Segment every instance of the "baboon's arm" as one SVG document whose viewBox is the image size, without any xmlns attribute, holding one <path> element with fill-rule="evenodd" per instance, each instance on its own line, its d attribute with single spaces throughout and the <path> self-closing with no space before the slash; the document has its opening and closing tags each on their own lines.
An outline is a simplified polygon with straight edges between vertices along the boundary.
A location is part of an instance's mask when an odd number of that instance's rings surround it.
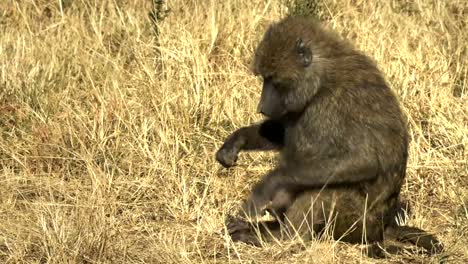
<svg viewBox="0 0 468 264">
<path fill-rule="evenodd" d="M 332 185 L 351 184 L 375 179 L 378 175 L 378 164 L 376 158 L 367 157 L 357 153 L 355 155 L 336 158 L 331 158 L 319 161 L 309 164 L 288 168 L 289 172 L 285 184 L 290 185 L 294 189 L 301 186 L 308 187 L 321 187 L 325 185 Z"/>
<path fill-rule="evenodd" d="M 377 162 L 362 156 L 357 155 L 352 157 L 350 156 L 339 158 L 331 158 L 308 164 L 275 169 L 263 177 L 253 188 L 250 197 L 244 202 L 243 209 L 247 215 L 251 216 L 255 215 L 271 202 L 270 207 L 275 210 L 289 207 L 292 203 L 294 194 L 307 189 L 317 188 L 321 188 L 327 185 L 336 185 L 353 184 L 374 179 L 378 176 L 378 169 Z"/>
<path fill-rule="evenodd" d="M 368 156 L 356 154 L 352 156 L 348 155 L 344 157 L 336 158 L 322 159 L 312 163 L 303 164 L 295 166 L 289 166 L 285 168 L 279 168 L 275 170 L 275 173 L 271 173 L 263 178 L 256 189 L 264 193 L 272 194 L 281 189 L 289 190 L 294 192 L 312 188 L 320 188 L 326 185 L 336 185 L 353 184 L 374 179 L 378 177 L 378 164 L 376 159 Z"/>
<path fill-rule="evenodd" d="M 248 151 L 261 150 L 267 151 L 268 150 L 278 150 L 282 148 L 284 139 L 284 125 L 279 121 L 267 120 L 263 122 L 246 127 L 243 127 L 237 130 L 228 137 L 220 149 L 216 154 L 216 159 L 225 167 L 229 167 L 233 166 L 237 158 L 238 153 L 242 150 Z"/>
</svg>

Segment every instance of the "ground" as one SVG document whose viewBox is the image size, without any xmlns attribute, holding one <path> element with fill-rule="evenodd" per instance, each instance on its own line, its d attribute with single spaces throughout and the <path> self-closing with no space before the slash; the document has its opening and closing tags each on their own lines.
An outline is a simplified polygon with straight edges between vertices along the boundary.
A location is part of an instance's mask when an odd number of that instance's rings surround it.
<svg viewBox="0 0 468 264">
<path fill-rule="evenodd" d="M 236 128 L 261 119 L 255 112 L 261 83 L 249 70 L 253 51 L 267 25 L 290 12 L 281 1 L 203 1 L 187 0 L 155 1 L 157 11 L 152 22 L 149 15 L 153 1 L 122 0 L 82 1 L 33 0 L 29 1 L 4 0 L 0 2 L 0 263 L 270 263 L 430 263 L 437 259 L 411 255 L 378 261 L 362 256 L 361 247 L 330 240 L 305 242 L 296 240 L 270 244 L 258 248 L 230 241 L 223 231 L 225 216 L 235 211 L 253 183 L 273 166 L 275 153 L 245 153 L 240 156 L 237 167 L 227 170 L 215 162 L 214 154 L 226 136 Z M 375 59 L 408 115 L 411 140 L 408 172 L 402 195 L 411 202 L 413 211 L 407 223 L 435 233 L 451 253 L 449 263 L 468 263 L 468 34 L 468 5 L 466 1 L 446 0 L 390 1 L 324 0 L 315 14 L 327 28 L 334 30 Z"/>
</svg>

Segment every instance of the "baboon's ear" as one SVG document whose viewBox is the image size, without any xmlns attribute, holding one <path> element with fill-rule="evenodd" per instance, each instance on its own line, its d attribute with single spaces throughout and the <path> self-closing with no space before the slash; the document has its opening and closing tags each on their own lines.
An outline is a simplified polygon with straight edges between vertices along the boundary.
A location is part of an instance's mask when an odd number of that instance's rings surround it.
<svg viewBox="0 0 468 264">
<path fill-rule="evenodd" d="M 312 57 L 312 53 L 309 47 L 304 43 L 302 39 L 298 39 L 296 42 L 296 51 L 299 56 L 300 61 L 303 67 L 308 67 L 311 63 Z"/>
</svg>

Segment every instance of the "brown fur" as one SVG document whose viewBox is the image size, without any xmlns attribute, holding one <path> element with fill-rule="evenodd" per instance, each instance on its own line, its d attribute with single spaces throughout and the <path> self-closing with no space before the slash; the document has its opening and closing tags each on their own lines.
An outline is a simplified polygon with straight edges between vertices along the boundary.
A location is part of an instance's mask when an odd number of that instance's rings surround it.
<svg viewBox="0 0 468 264">
<path fill-rule="evenodd" d="M 405 120 L 396 97 L 385 81 L 376 65 L 370 58 L 353 48 L 351 44 L 341 39 L 336 34 L 324 30 L 315 22 L 305 18 L 288 17 L 270 26 L 255 52 L 253 72 L 265 79 L 259 108 L 268 118 L 264 122 L 237 130 L 227 139 L 217 154 L 217 160 L 226 167 L 234 165 L 240 150 L 278 149 L 280 153 L 278 165 L 255 185 L 249 198 L 244 201 L 243 209 L 248 217 L 254 217 L 266 210 L 273 212 L 280 224 L 272 228 L 264 228 L 263 237 L 279 237 L 294 230 L 303 237 L 310 237 L 311 231 L 319 235 L 332 217 L 334 221 L 333 238 L 354 243 L 383 241 L 385 230 L 399 230 L 394 219 L 398 211 L 400 190 L 405 176 L 408 152 L 408 135 Z M 245 221 L 231 221 L 229 225 L 233 239 L 256 244 L 258 240 L 250 228 L 245 228 Z M 413 235 L 411 241 L 429 250 L 439 242 L 433 237 L 420 244 Z M 435 246 L 437 252 L 441 251 L 441 246 Z"/>
</svg>

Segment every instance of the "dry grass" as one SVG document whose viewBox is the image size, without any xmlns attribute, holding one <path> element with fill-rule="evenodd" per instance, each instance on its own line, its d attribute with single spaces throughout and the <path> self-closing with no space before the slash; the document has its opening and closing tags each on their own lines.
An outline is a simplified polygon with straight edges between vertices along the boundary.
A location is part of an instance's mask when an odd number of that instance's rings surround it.
<svg viewBox="0 0 468 264">
<path fill-rule="evenodd" d="M 195 1 L 179 0 L 169 1 L 171 10 L 168 17 L 159 23 L 159 35 L 157 39 L 148 16 L 151 1 L 123 0 L 62 1 L 32 0 L 27 1 L 3 0 L 0 4 L 0 263 L 197 263 L 206 262 L 285 263 L 376 263 L 360 254 L 359 247 L 337 242 L 309 242 L 293 241 L 256 248 L 232 242 L 222 232 L 224 218 L 248 192 L 249 188 L 273 163 L 274 154 L 242 154 L 236 169 L 222 170 L 212 156 L 224 137 L 235 128 L 261 118 L 253 112 L 259 93 L 259 81 L 248 71 L 252 51 L 268 23 L 284 15 L 285 9 L 276 1 Z M 408 175 L 402 194 L 411 201 L 414 211 L 408 223 L 438 234 L 453 255 L 448 263 L 466 263 L 468 256 L 468 24 L 468 3 L 462 0 L 453 0 L 379 1 L 328 0 L 321 15 L 329 27 L 335 29 L 377 60 L 402 102 L 409 117 L 412 138 Z M 379 263 L 428 263 L 431 259 L 416 256 L 393 258 Z"/>
</svg>

